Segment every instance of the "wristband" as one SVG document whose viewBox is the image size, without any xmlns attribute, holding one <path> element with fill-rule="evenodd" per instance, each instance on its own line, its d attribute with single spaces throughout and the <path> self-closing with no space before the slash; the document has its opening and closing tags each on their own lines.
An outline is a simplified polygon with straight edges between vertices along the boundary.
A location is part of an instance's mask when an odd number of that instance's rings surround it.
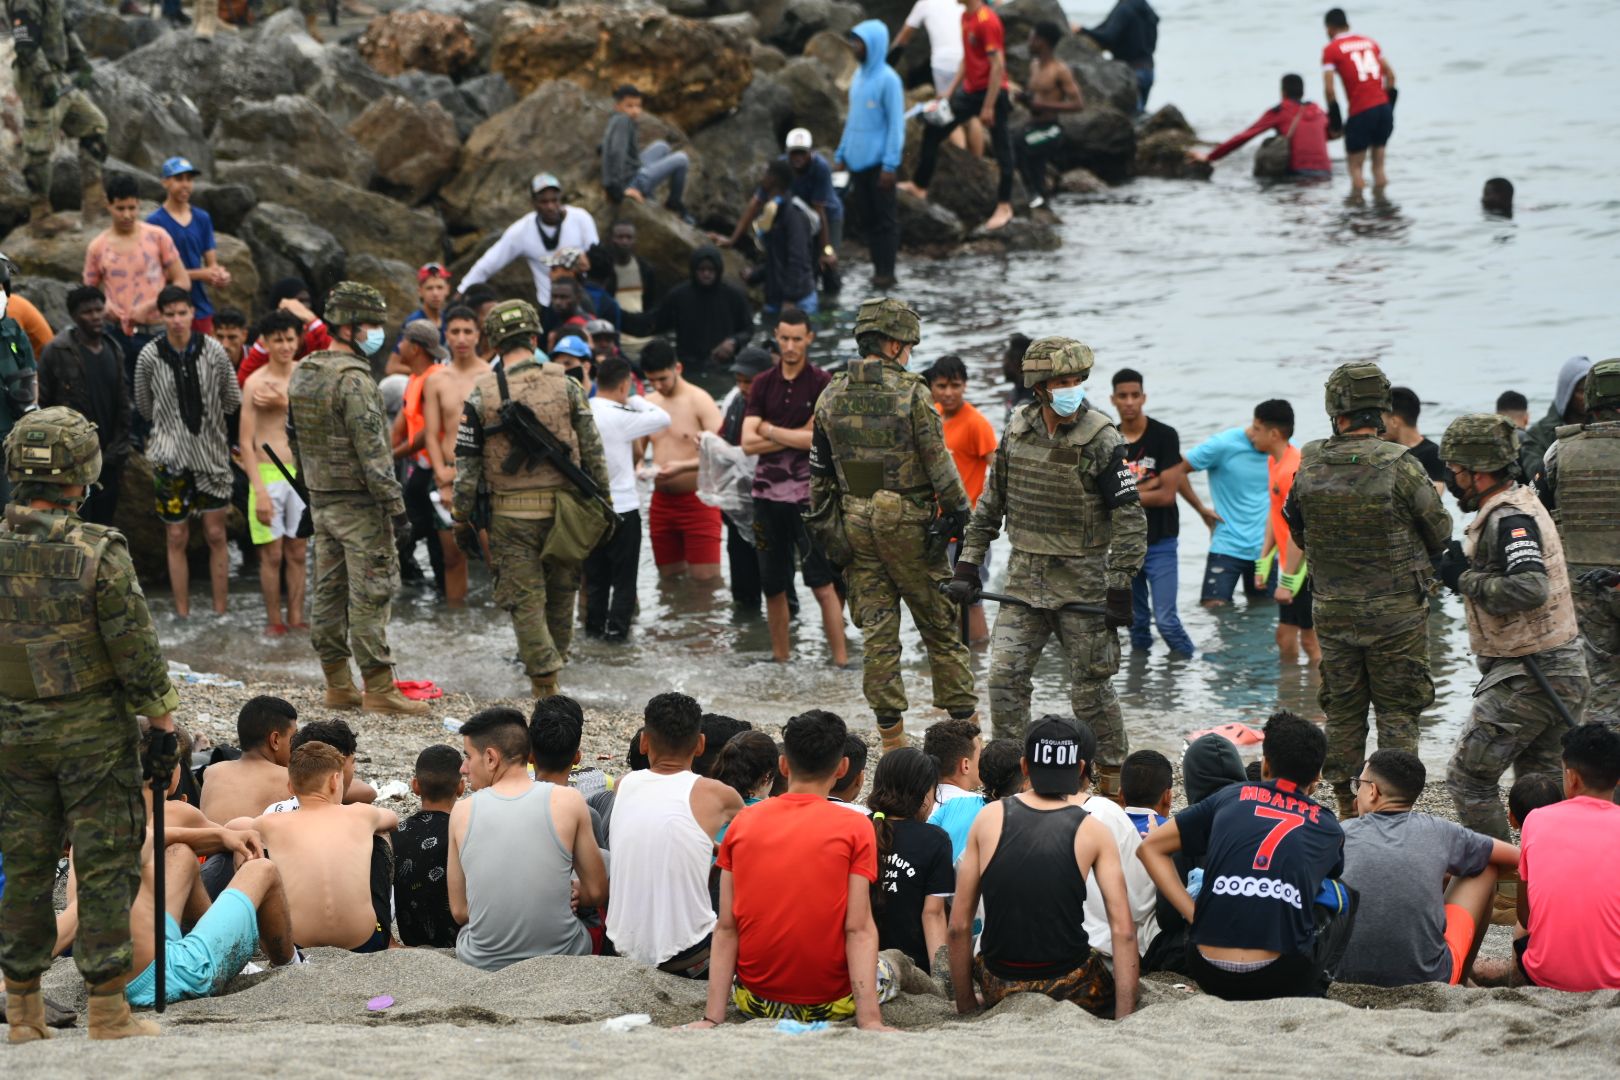
<svg viewBox="0 0 1620 1080">
<path fill-rule="evenodd" d="M 1298 570 L 1293 573 L 1282 572 L 1279 577 L 1280 584 L 1291 592 L 1297 595 L 1303 585 L 1308 574 L 1308 561 L 1302 560 Z"/>
<path fill-rule="evenodd" d="M 1269 555 L 1255 560 L 1254 565 L 1254 574 L 1257 581 L 1263 586 L 1269 578 L 1270 570 L 1273 560 Z"/>
</svg>

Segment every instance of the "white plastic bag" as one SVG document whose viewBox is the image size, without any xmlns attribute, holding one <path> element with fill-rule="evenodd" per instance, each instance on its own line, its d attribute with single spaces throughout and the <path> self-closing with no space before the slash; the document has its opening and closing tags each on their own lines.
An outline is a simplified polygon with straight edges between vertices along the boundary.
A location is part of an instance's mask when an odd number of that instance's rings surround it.
<svg viewBox="0 0 1620 1080">
<path fill-rule="evenodd" d="M 740 447 L 733 446 L 713 432 L 703 432 L 699 444 L 698 498 L 706 505 L 717 507 L 734 526 L 745 533 L 751 532 L 753 524 L 753 502 L 751 493 L 758 456 L 743 453 Z"/>
</svg>

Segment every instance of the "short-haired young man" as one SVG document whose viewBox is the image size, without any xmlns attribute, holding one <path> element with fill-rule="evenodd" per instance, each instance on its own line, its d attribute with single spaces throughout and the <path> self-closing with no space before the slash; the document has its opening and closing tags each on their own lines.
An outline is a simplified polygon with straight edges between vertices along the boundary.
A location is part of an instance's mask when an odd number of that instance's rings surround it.
<svg viewBox="0 0 1620 1080">
<path fill-rule="evenodd" d="M 878 935 L 870 904 L 870 887 L 877 877 L 875 837 L 870 823 L 829 803 L 827 796 L 848 765 L 843 751 L 848 729 L 838 715 L 813 709 L 790 719 L 783 729 L 780 767 L 788 778 L 788 792 L 745 809 L 730 823 L 717 859 L 721 871 L 718 919 L 713 936 L 709 992 L 704 1015 L 694 1026 L 714 1027 L 723 1022 L 728 998 L 747 1017 L 809 1021 L 854 1019 L 860 1029 L 886 1031 L 880 1011 L 881 993 L 893 988 L 892 973 L 878 957 Z"/>
<path fill-rule="evenodd" d="M 548 782 L 559 786 L 574 787 L 575 770 L 580 764 L 584 722 L 584 712 L 573 698 L 558 694 L 537 700 L 528 722 L 529 758 L 532 768 L 531 774 L 537 782 Z M 586 798 L 593 836 L 605 856 L 609 848 L 605 813 L 596 808 L 587 792 L 580 790 L 581 795 Z M 600 774 L 593 767 L 592 774 Z"/>
<path fill-rule="evenodd" d="M 636 584 L 641 550 L 642 528 L 633 449 L 637 441 L 667 429 L 671 422 L 670 414 L 642 397 L 630 395 L 632 368 L 624 358 L 610 357 L 596 369 L 596 393 L 589 402 L 602 441 L 609 477 L 613 508 L 619 521 L 611 539 L 597 547 L 585 562 L 586 601 L 585 633 L 623 641 L 628 635 L 636 604 Z"/>
<path fill-rule="evenodd" d="M 1063 718 L 1047 716 L 1029 727 L 1021 766 L 1030 789 L 989 805 L 974 822 L 961 860 L 949 927 L 951 974 L 959 1013 L 976 1012 L 975 983 L 988 1007 L 1012 993 L 1029 992 L 1076 1004 L 1094 1014 L 1123 1018 L 1134 1010 L 1139 971 L 1139 949 L 1118 847 L 1110 829 L 1076 801 L 1092 763 L 1083 755 L 1095 752 L 1095 737 Z M 1102 894 L 1114 960 L 1112 975 L 1075 914 L 1095 891 Z M 985 923 L 977 957 L 973 955 L 973 922 L 982 896 Z"/>
<path fill-rule="evenodd" d="M 1467 976 L 1489 923 L 1498 870 L 1517 868 L 1519 851 L 1513 846 L 1441 818 L 1412 809 L 1426 782 L 1426 769 L 1416 754 L 1400 749 L 1379 749 L 1367 760 L 1354 784 L 1358 817 L 1344 824 L 1344 882 L 1359 893 L 1359 902 L 1344 959 L 1335 977 L 1341 981 L 1386 986 L 1426 982 L 1460 984 Z"/>
<path fill-rule="evenodd" d="M 651 448 L 657 469 L 648 515 L 649 536 L 661 578 L 689 573 L 695 581 L 714 581 L 720 577 L 721 510 L 703 503 L 697 494 L 699 456 L 696 445 L 704 432 L 719 432 L 723 414 L 710 392 L 684 378 L 684 368 L 671 349 L 645 349 L 641 355 L 642 369 L 650 388 L 645 401 L 668 415 L 669 423 L 651 434 Z"/>
<path fill-rule="evenodd" d="M 86 285 L 69 290 L 65 302 L 71 321 L 43 348 L 38 358 L 38 407 L 68 406 L 95 423 L 102 456 L 102 471 L 80 509 L 79 516 L 94 524 L 113 525 L 124 466 L 131 449 L 132 402 L 124 368 L 124 355 L 105 332 L 106 297 L 100 288 Z"/>
<path fill-rule="evenodd" d="M 971 506 L 976 506 L 984 487 L 986 475 L 998 442 L 993 426 L 974 405 L 965 399 L 965 389 L 968 379 L 967 367 L 958 355 L 947 354 L 922 373 L 929 386 L 933 400 L 941 416 L 945 444 L 952 456 Z M 969 608 L 969 643 L 987 642 L 989 636 L 982 601 L 975 601 Z M 979 568 L 981 583 L 988 585 L 990 558 L 989 550 Z M 961 539 L 957 536 L 948 547 L 949 561 L 954 565 Z"/>
<path fill-rule="evenodd" d="M 1516 777 L 1509 790 L 1507 800 L 1509 825 L 1513 829 L 1522 832 L 1525 822 L 1532 811 L 1563 801 L 1565 794 L 1561 776 L 1536 772 Z"/>
<path fill-rule="evenodd" d="M 1507 418 L 1518 432 L 1523 433 L 1529 426 L 1530 421 L 1528 401 L 1522 393 L 1512 390 L 1507 390 L 1498 395 L 1495 406 L 1495 412 Z"/>
<path fill-rule="evenodd" d="M 1330 138 L 1343 133 L 1352 195 L 1360 195 L 1364 188 L 1363 165 L 1370 150 L 1372 161 L 1372 181 L 1376 193 L 1386 185 L 1385 152 L 1393 127 L 1393 111 L 1398 94 L 1395 74 L 1374 40 L 1352 33 L 1344 10 L 1336 7 L 1328 11 L 1323 19 L 1329 42 L 1323 49 L 1324 95 L 1328 108 Z M 1348 101 L 1349 117 L 1343 119 L 1334 89 L 1335 72 L 1343 80 Z"/>
<path fill-rule="evenodd" d="M 1263 584 L 1271 575 L 1276 575 L 1274 586 L 1278 607 L 1278 623 L 1275 638 L 1280 657 L 1285 663 L 1296 663 L 1302 648 L 1311 664 L 1320 661 L 1320 648 L 1314 628 L 1308 564 L 1302 564 L 1293 574 L 1284 571 L 1290 560 L 1290 549 L 1296 546 L 1283 514 L 1301 459 L 1301 450 L 1290 442 L 1294 427 L 1293 410 L 1287 401 L 1273 400 L 1261 404 L 1256 411 L 1257 420 L 1273 424 L 1283 439 L 1271 439 L 1268 466 L 1270 504 L 1261 556 L 1255 563 L 1256 581 Z"/>
<path fill-rule="evenodd" d="M 82 278 L 84 285 L 99 286 L 105 294 L 106 333 L 122 349 L 126 376 L 132 380 L 138 355 L 163 322 L 157 301 L 166 285 L 189 291 L 191 282 L 175 244 L 162 228 L 140 221 L 140 188 L 132 175 L 120 172 L 107 175 L 104 187 L 112 223 L 92 240 L 86 249 Z"/>
<path fill-rule="evenodd" d="M 1447 469 L 1441 458 L 1439 445 L 1421 433 L 1418 422 L 1421 414 L 1421 400 L 1411 388 L 1397 386 L 1390 389 L 1391 409 L 1383 413 L 1385 430 L 1382 437 L 1386 440 L 1407 447 L 1411 456 L 1417 460 L 1438 490 L 1444 491 Z"/>
<path fill-rule="evenodd" d="M 242 383 L 242 405 L 237 435 L 241 465 L 249 480 L 248 526 L 253 543 L 260 546 L 260 585 L 267 612 L 267 634 L 282 635 L 290 628 L 308 628 L 303 614 L 307 568 L 307 539 L 297 535 L 307 506 L 282 468 L 268 457 L 273 450 L 285 468 L 295 479 L 297 467 L 286 431 L 287 393 L 301 331 L 297 317 L 281 309 L 267 315 L 259 327 L 270 360 Z M 282 570 L 286 573 L 285 622 L 282 613 Z"/>
<path fill-rule="evenodd" d="M 1620 731 L 1601 723 L 1588 723 L 1568 730 L 1563 737 L 1563 782 L 1567 799 L 1529 813 L 1521 835 L 1519 919 L 1526 932 L 1513 943 L 1522 973 L 1534 985 L 1575 992 L 1600 989 L 1620 989 L 1620 861 L 1613 856 L 1620 847 L 1620 806 L 1614 802 L 1620 779 Z"/>
<path fill-rule="evenodd" d="M 703 748 L 694 758 L 692 769 L 701 776 L 712 777 L 712 768 L 721 750 L 730 739 L 741 732 L 754 729 L 750 722 L 723 715 L 705 713 L 702 717 Z"/>
<path fill-rule="evenodd" d="M 232 305 L 216 309 L 213 316 L 214 330 L 212 334 L 225 350 L 233 371 L 237 370 L 245 358 L 249 343 L 249 329 L 247 315 L 240 309 Z"/>
<path fill-rule="evenodd" d="M 402 945 L 454 949 L 459 928 L 450 912 L 447 881 L 448 836 L 451 810 L 466 788 L 461 771 L 461 755 L 451 746 L 436 743 L 418 754 L 410 787 L 421 803 L 418 811 L 405 819 L 391 836 L 394 857 L 393 878 L 394 908 Z"/>
<path fill-rule="evenodd" d="M 588 955 L 593 951 L 590 931 L 575 914 L 572 906 L 596 907 L 607 899 L 607 874 L 593 831 L 589 809 L 580 793 L 566 786 L 531 780 L 527 771 L 531 745 L 525 717 L 512 708 L 496 707 L 477 713 L 462 726 L 465 766 L 473 795 L 457 803 L 451 814 L 447 879 L 451 914 L 462 927 L 455 946 L 459 960 L 490 972 L 539 955 Z M 572 879 L 577 872 L 577 895 Z"/>
<path fill-rule="evenodd" d="M 1173 766 L 1167 757 L 1155 750 L 1138 750 L 1129 755 L 1121 768 L 1121 793 L 1126 813 L 1141 836 L 1145 837 L 1154 829 L 1165 824 L 1168 820 L 1173 798 Z"/>
<path fill-rule="evenodd" d="M 272 804 L 286 798 L 288 793 L 287 765 L 292 751 L 298 713 L 295 707 L 279 697 L 260 695 L 249 700 L 239 711 L 237 722 L 238 745 L 241 752 L 240 759 L 214 762 L 205 771 L 199 810 L 211 820 L 222 824 L 239 817 L 257 817 Z"/>
<path fill-rule="evenodd" d="M 1190 471 L 1208 471 L 1215 516 L 1200 601 L 1205 608 L 1229 607 L 1240 582 L 1249 603 L 1269 597 L 1271 588 L 1257 579 L 1254 565 L 1262 553 L 1269 505 L 1270 461 L 1279 457 L 1289 444 L 1293 425 L 1293 412 L 1287 402 L 1273 399 L 1258 404 L 1247 428 L 1232 427 L 1215 435 L 1187 452 L 1185 460 Z"/>
<path fill-rule="evenodd" d="M 1287 175 L 1308 178 L 1325 178 L 1331 175 L 1331 162 L 1328 152 L 1328 116 L 1319 106 L 1304 100 L 1305 90 L 1303 78 L 1297 74 L 1285 74 L 1281 81 L 1281 102 L 1264 112 L 1253 125 L 1205 153 L 1190 150 L 1187 157 L 1194 161 L 1213 164 L 1260 135 L 1269 132 L 1286 137 L 1288 148 Z"/>
<path fill-rule="evenodd" d="M 688 978 L 707 978 L 716 919 L 708 887 L 715 838 L 743 808 L 742 797 L 726 783 L 699 776 L 692 768 L 694 758 L 705 751 L 704 717 L 696 701 L 684 694 L 664 692 L 647 701 L 639 744 L 649 759 L 649 766 L 619 779 L 611 819 L 615 864 L 606 933 L 618 953 L 639 963 Z"/>
<path fill-rule="evenodd" d="M 852 733 L 845 738 L 845 756 L 849 763 L 846 771 L 829 794 L 829 800 L 835 804 L 865 815 L 871 814 L 868 809 L 856 802 L 860 795 L 866 779 L 865 774 L 869 756 L 869 750 L 864 740 Z"/>
<path fill-rule="evenodd" d="M 629 198 L 639 203 L 667 182 L 669 189 L 665 207 L 679 216 L 686 216 L 683 197 L 689 163 L 688 155 L 680 151 L 673 151 L 667 142 L 658 140 L 640 149 L 637 123 L 643 112 L 643 97 L 637 86 L 624 83 L 613 90 L 614 111 L 608 122 L 601 142 L 602 186 L 614 203 Z"/>
<path fill-rule="evenodd" d="M 1343 865 L 1344 834 L 1333 814 L 1309 797 L 1318 782 L 1327 750 L 1326 735 L 1314 724 L 1281 709 L 1266 723 L 1261 782 L 1228 785 L 1149 834 L 1138 854 L 1160 892 L 1190 924 L 1186 970 L 1206 992 L 1230 1001 L 1324 995 L 1331 980 L 1329 966 L 1341 948 L 1351 913 L 1319 918 L 1315 900 L 1324 880 L 1338 875 Z M 1179 851 L 1205 867 L 1196 903 L 1178 874 L 1171 857 Z"/>
<path fill-rule="evenodd" d="M 927 821 L 944 829 L 952 841 L 953 861 L 961 858 L 973 820 L 984 807 L 978 764 L 983 745 L 982 734 L 972 719 L 948 719 L 934 723 L 925 731 L 923 749 L 938 765 L 940 780 L 935 799 L 935 806 Z"/>
<path fill-rule="evenodd" d="M 192 194 L 199 171 L 185 156 L 174 156 L 163 162 L 160 174 L 166 197 L 162 205 L 146 219 L 147 223 L 163 229 L 174 243 L 191 282 L 191 294 L 195 310 L 193 328 L 196 334 L 212 335 L 215 329 L 214 310 L 204 286 L 227 287 L 232 281 L 229 271 L 218 261 L 213 223 L 207 211 L 192 205 Z"/>
</svg>

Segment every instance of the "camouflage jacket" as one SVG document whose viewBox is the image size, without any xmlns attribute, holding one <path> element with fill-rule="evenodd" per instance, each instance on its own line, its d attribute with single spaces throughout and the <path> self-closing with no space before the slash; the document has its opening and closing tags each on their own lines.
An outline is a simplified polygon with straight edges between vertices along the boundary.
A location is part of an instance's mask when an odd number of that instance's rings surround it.
<svg viewBox="0 0 1620 1080">
<path fill-rule="evenodd" d="M 401 487 L 395 475 L 386 413 L 367 361 L 344 350 L 327 350 L 306 356 L 295 368 L 288 389 L 288 433 L 299 475 L 305 482 L 316 505 L 328 501 L 321 497 L 367 493 L 389 517 L 404 512 Z"/>
<path fill-rule="evenodd" d="M 87 68 L 88 59 L 78 38 L 67 26 L 64 0 L 6 0 L 7 17 L 15 47 L 14 68 L 25 78 L 37 81 L 51 75 L 61 76 Z"/>
</svg>

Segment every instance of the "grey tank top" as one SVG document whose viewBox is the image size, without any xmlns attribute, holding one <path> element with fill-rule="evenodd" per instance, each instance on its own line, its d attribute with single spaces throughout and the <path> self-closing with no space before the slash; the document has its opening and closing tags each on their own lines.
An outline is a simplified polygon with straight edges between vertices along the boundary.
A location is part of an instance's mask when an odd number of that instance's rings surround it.
<svg viewBox="0 0 1620 1080">
<path fill-rule="evenodd" d="M 465 839 L 459 849 L 468 899 L 468 922 L 459 932 L 456 951 L 460 960 L 482 970 L 497 970 L 524 959 L 544 955 L 590 955 L 591 941 L 588 931 L 570 909 L 573 857 L 558 839 L 551 812 L 552 783 L 536 782 L 520 797 L 504 797 L 488 789 L 473 793 Z"/>
</svg>

